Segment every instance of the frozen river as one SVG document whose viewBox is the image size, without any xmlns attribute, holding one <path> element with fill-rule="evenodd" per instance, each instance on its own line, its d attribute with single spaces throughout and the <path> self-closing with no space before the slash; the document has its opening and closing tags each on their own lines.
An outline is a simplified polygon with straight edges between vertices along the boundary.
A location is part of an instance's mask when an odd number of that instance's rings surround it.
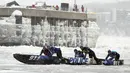
<svg viewBox="0 0 130 73">
<path fill-rule="evenodd" d="M 24 46 L 14 46 L 8 47 L 4 46 L 0 46 L 0 73 L 105 73 L 130 73 L 130 56 L 129 58 L 130 52 L 130 44 L 129 46 L 130 41 L 130 37 L 118 37 L 104 36 L 100 36 L 97 42 L 96 48 L 92 48 L 95 52 L 97 56 L 97 57 L 101 58 L 105 58 L 107 54 L 107 50 L 110 49 L 115 50 L 121 54 L 121 59 L 124 59 L 124 62 L 125 64 L 121 66 L 113 66 L 95 65 L 63 65 L 65 64 L 59 65 L 30 65 L 24 64 L 19 62 L 13 58 L 13 53 L 17 53 L 34 54 L 39 54 L 42 47 Z M 71 48 L 61 47 L 63 55 L 63 56 L 67 57 L 70 56 L 74 56 L 73 49 L 75 48 Z"/>
</svg>

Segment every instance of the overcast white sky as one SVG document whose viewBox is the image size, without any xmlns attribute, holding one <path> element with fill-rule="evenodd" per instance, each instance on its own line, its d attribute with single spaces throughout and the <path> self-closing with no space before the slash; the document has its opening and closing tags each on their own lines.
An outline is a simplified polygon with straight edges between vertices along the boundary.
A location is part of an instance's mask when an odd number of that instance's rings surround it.
<svg viewBox="0 0 130 73">
<path fill-rule="evenodd" d="M 69 5 L 73 5 L 74 4 L 74 0 L 14 0 L 16 1 L 21 5 L 30 5 L 34 3 L 36 1 L 46 1 L 48 3 L 46 4 L 53 5 L 60 5 L 61 2 L 66 2 L 71 4 Z M 107 2 L 112 2 L 121 1 L 119 0 L 76 0 L 76 2 L 79 6 L 80 5 L 90 2 L 98 2 L 102 3 Z M 0 0 L 0 4 L 2 4 L 2 5 L 7 3 L 8 2 L 15 1 L 13 0 Z"/>
</svg>

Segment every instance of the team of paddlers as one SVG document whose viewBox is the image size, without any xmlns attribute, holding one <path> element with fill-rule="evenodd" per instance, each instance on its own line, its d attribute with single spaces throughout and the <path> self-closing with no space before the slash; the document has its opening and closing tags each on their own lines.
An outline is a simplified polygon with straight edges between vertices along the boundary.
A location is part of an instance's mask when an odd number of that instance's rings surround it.
<svg viewBox="0 0 130 73">
<path fill-rule="evenodd" d="M 90 63 L 94 61 L 92 60 L 95 60 L 97 65 L 98 63 L 99 65 L 100 61 L 96 56 L 95 52 L 91 49 L 89 47 L 85 47 L 81 46 L 80 47 L 81 50 L 74 49 L 75 57 L 83 57 L 81 58 L 85 59 L 88 53 L 89 57 Z M 43 45 L 43 48 L 40 53 L 40 55 L 44 54 L 45 55 L 47 59 L 52 59 L 54 53 L 55 54 L 56 54 L 59 59 L 62 60 L 62 58 L 63 60 L 62 53 L 61 49 L 53 46 L 49 46 L 45 45 L 44 47 Z M 108 50 L 108 54 L 105 59 L 106 60 L 111 61 L 115 60 L 115 62 L 119 62 L 118 61 L 120 57 L 120 54 L 115 51 Z"/>
</svg>

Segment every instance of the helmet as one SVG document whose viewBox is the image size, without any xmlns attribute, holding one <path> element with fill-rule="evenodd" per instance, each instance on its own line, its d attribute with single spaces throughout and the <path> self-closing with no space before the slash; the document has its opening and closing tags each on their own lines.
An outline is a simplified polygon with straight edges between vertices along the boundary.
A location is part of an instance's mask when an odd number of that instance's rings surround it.
<svg viewBox="0 0 130 73">
<path fill-rule="evenodd" d="M 74 52 L 78 51 L 76 50 L 78 49 L 74 49 Z"/>
<path fill-rule="evenodd" d="M 108 53 L 112 52 L 110 51 L 112 50 L 108 50 Z"/>
<path fill-rule="evenodd" d="M 83 46 L 80 46 L 80 49 L 83 49 Z"/>
</svg>

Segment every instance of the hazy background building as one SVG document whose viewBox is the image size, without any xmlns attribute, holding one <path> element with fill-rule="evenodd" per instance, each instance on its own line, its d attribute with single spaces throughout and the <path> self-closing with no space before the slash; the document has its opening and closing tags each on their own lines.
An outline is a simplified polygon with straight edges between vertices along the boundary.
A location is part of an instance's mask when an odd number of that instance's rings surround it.
<svg viewBox="0 0 130 73">
<path fill-rule="evenodd" d="M 130 1 L 116 1 L 118 2 L 110 3 L 103 3 L 97 2 L 93 3 L 95 2 L 86 4 L 84 4 L 86 8 L 87 7 L 88 10 L 87 11 L 95 12 L 97 17 L 97 23 L 99 26 L 101 30 L 101 33 L 104 34 L 108 35 L 123 36 L 130 36 L 130 32 L 129 34 L 130 28 L 129 30 L 130 26 L 130 18 L 129 20 L 130 16 L 130 8 L 129 10 L 130 5 Z"/>
</svg>

